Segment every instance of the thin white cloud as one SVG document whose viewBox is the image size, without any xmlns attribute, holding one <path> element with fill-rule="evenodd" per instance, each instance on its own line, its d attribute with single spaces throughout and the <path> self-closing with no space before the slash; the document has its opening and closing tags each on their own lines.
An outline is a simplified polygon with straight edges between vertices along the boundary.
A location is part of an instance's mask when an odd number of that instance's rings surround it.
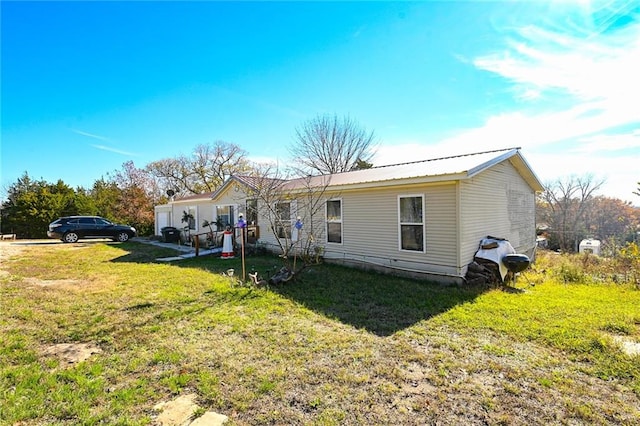
<svg viewBox="0 0 640 426">
<path fill-rule="evenodd" d="M 75 129 L 71 129 L 71 131 L 79 135 L 85 136 L 91 138 L 103 141 L 109 141 L 109 138 L 102 136 L 82 131 Z"/>
<path fill-rule="evenodd" d="M 127 156 L 138 156 L 138 154 L 127 151 L 121 150 L 103 145 L 99 145 L 93 144 L 91 146 L 97 149 L 101 150 L 115 153 Z"/>
<path fill-rule="evenodd" d="M 100 150 L 120 154 L 126 156 L 138 156 L 139 154 L 127 151 L 122 150 L 108 146 L 100 144 L 91 144 L 92 147 Z M 83 131 L 75 129 L 71 129 L 71 131 L 79 135 L 84 136 L 106 142 L 111 142 L 111 140 L 107 137 L 90 133 Z"/>
</svg>

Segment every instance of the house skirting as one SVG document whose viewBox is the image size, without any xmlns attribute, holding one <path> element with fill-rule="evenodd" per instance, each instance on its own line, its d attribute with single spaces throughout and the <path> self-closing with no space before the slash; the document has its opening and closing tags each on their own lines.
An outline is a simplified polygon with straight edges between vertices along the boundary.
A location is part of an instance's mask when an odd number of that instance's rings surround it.
<svg viewBox="0 0 640 426">
<path fill-rule="evenodd" d="M 322 260 L 328 263 L 337 264 L 375 272 L 446 284 L 451 284 L 460 285 L 464 283 L 463 273 L 460 270 L 456 275 L 454 267 L 439 265 L 435 265 L 424 262 L 407 261 L 361 254 L 354 254 L 333 250 L 327 250 L 323 253 Z M 279 254 L 280 250 L 279 246 L 272 244 L 268 244 L 265 249 L 275 254 Z"/>
</svg>

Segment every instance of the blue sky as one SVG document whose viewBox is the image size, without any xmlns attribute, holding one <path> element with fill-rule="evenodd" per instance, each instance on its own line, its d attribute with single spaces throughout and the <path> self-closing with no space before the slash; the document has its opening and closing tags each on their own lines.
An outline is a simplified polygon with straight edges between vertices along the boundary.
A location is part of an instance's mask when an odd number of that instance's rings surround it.
<svg viewBox="0 0 640 426">
<path fill-rule="evenodd" d="M 636 1 L 490 2 L 152 2 L 1 2 L 1 184 L 4 189 L 26 171 L 32 178 L 87 187 L 131 160 L 140 169 L 151 161 L 191 153 L 195 145 L 222 140 L 240 145 L 256 161 L 275 160 L 285 164 L 297 125 L 320 114 L 348 115 L 376 134 L 379 144 L 374 164 L 378 165 L 507 147 L 519 147 L 542 181 L 589 173 L 608 182 L 599 193 L 640 204 L 640 197 L 632 195 L 640 178 L 640 7 Z"/>
</svg>

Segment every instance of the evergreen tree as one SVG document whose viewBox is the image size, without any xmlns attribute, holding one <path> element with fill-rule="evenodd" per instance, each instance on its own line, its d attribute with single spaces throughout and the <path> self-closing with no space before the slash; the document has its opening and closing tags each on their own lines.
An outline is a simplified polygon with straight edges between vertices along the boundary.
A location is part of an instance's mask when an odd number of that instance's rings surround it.
<svg viewBox="0 0 640 426">
<path fill-rule="evenodd" d="M 61 180 L 54 184 L 50 184 L 43 180 L 35 181 L 30 178 L 26 171 L 16 182 L 9 187 L 7 200 L 2 205 L 2 231 L 16 234 L 21 238 L 44 238 L 50 222 L 61 216 L 73 214 L 77 214 L 76 196 L 75 191 Z"/>
</svg>

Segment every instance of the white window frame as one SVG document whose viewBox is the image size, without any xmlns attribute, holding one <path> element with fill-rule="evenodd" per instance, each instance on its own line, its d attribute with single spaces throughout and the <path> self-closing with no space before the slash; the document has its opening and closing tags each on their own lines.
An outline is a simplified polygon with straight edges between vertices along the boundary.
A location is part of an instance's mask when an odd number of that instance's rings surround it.
<svg viewBox="0 0 640 426">
<path fill-rule="evenodd" d="M 281 201 L 277 201 L 274 206 L 274 212 L 276 212 L 276 226 L 278 227 L 276 230 L 276 238 L 281 239 L 291 240 L 293 236 L 293 226 L 295 223 L 295 219 L 297 216 L 297 200 L 283 200 Z M 289 204 L 289 219 L 283 219 L 279 217 L 278 206 L 280 204 Z M 279 227 L 282 223 L 284 229 L 285 229 L 284 237 L 280 237 Z M 288 229 L 286 226 L 288 223 Z"/>
<path fill-rule="evenodd" d="M 331 244 L 342 245 L 344 241 L 343 209 L 344 204 L 342 198 L 332 198 L 326 200 L 325 207 L 325 230 L 326 240 L 327 244 Z M 340 224 L 340 242 L 329 241 L 329 224 L 335 224 Z M 340 210 L 340 217 L 337 219 L 333 219 L 329 217 L 329 213 L 328 208 L 329 202 L 339 202 Z"/>
<path fill-rule="evenodd" d="M 224 215 L 228 217 L 228 223 L 223 225 L 223 231 L 226 226 L 234 227 L 235 225 L 234 221 L 238 219 L 234 217 L 237 209 L 236 209 L 235 205 L 231 204 L 225 204 L 223 205 L 216 205 L 215 214 L 215 221 L 217 221 L 218 217 L 223 216 L 219 213 L 221 209 L 228 209 L 228 214 Z"/>
<path fill-rule="evenodd" d="M 193 228 L 191 223 L 187 223 L 186 227 L 187 227 L 191 230 L 197 231 L 198 227 L 198 209 L 196 205 L 192 205 L 187 207 L 187 213 L 193 215 Z"/>
<path fill-rule="evenodd" d="M 425 198 L 425 194 L 403 194 L 397 196 L 398 214 L 398 250 L 403 252 L 418 253 L 426 253 L 426 221 Z M 421 198 L 421 214 L 422 212 L 421 222 L 402 222 L 401 200 L 408 198 Z M 402 233 L 402 226 L 422 226 L 422 250 L 416 250 L 403 248 Z"/>
</svg>

